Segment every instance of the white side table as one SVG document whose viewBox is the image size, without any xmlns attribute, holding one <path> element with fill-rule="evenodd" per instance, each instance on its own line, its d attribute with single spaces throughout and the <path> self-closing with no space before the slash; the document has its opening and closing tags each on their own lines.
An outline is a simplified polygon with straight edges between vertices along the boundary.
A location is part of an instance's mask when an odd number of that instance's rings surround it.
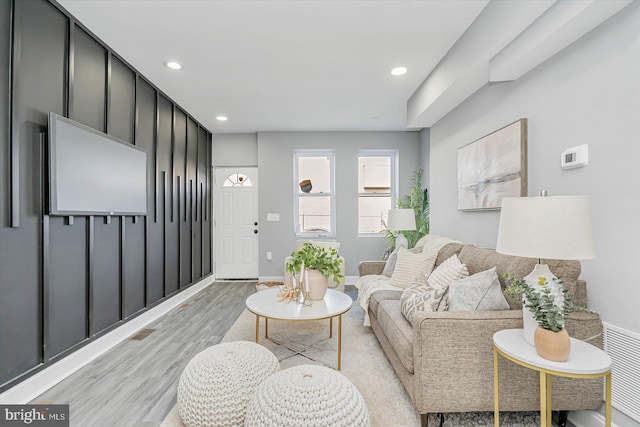
<svg viewBox="0 0 640 427">
<path fill-rule="evenodd" d="M 565 362 L 555 362 L 539 357 L 534 347 L 524 341 L 523 329 L 507 329 L 495 333 L 493 337 L 494 351 L 494 426 L 499 427 L 499 391 L 498 368 L 498 354 L 517 364 L 539 372 L 540 376 L 540 411 L 541 427 L 548 427 L 552 426 L 551 417 L 552 375 L 573 378 L 595 378 L 606 377 L 605 416 L 606 416 L 605 427 L 611 427 L 611 359 L 604 351 L 583 341 L 571 338 L 571 348 L 569 359 Z"/>
</svg>

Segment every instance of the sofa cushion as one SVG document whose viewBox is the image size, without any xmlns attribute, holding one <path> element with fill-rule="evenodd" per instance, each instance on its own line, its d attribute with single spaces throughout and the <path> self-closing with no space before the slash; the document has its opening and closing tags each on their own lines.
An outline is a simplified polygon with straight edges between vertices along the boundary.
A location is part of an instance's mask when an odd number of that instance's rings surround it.
<svg viewBox="0 0 640 427">
<path fill-rule="evenodd" d="M 453 282 L 449 287 L 449 311 L 476 311 L 509 310 L 509 305 L 504 296 L 497 276 L 495 266 L 493 268 Z"/>
<path fill-rule="evenodd" d="M 400 247 L 398 253 L 396 265 L 390 280 L 391 285 L 399 287 L 403 289 L 421 273 L 430 273 L 433 268 L 438 253 L 437 251 L 415 254 L 411 252 L 403 247 Z"/>
<path fill-rule="evenodd" d="M 395 268 L 398 254 L 400 247 L 398 247 L 390 254 L 386 262 L 383 270 L 381 274 L 388 277 L 391 277 Z M 422 251 L 421 247 L 415 247 L 408 250 L 415 254 L 421 253 Z"/>
<path fill-rule="evenodd" d="M 403 291 L 384 290 L 380 290 L 373 293 L 369 301 L 369 312 L 373 314 L 377 319 L 378 315 L 379 302 L 386 300 L 399 300 Z"/>
<path fill-rule="evenodd" d="M 403 366 L 410 372 L 414 373 L 413 344 L 413 330 L 411 324 L 402 316 L 400 308 L 400 300 L 395 299 L 383 300 L 379 302 L 377 313 L 377 318 L 381 328 L 400 359 Z"/>
<path fill-rule="evenodd" d="M 518 278 L 522 278 L 529 274 L 533 269 L 538 261 L 537 259 L 512 256 L 501 254 L 492 249 L 480 248 L 470 245 L 465 245 L 459 253 L 460 260 L 467 266 L 470 275 L 495 267 L 497 275 L 503 289 L 505 288 L 504 275 L 506 273 Z M 562 278 L 564 284 L 571 295 L 575 294 L 576 285 L 581 269 L 579 261 L 567 261 L 545 260 L 551 270 L 557 277 Z M 522 306 L 520 301 L 506 297 L 511 309 L 520 309 Z"/>
</svg>

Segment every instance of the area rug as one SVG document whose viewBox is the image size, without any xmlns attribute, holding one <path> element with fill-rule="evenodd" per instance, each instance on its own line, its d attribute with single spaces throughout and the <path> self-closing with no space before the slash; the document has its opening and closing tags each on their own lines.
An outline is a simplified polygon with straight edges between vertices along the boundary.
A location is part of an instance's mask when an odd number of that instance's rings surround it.
<svg viewBox="0 0 640 427">
<path fill-rule="evenodd" d="M 358 389 L 366 402 L 372 427 L 420 427 L 420 417 L 386 357 L 370 328 L 362 326 L 364 314 L 356 302 L 351 310 L 343 316 L 342 347 L 342 362 L 341 371 Z M 329 339 L 329 320 L 302 322 L 269 321 L 269 337 L 285 345 L 284 347 L 264 338 L 264 319 L 260 319 L 260 342 L 277 356 L 282 369 L 302 364 L 319 364 L 335 368 L 337 364 L 337 318 L 333 322 L 333 338 Z M 225 335 L 223 342 L 243 340 L 248 341 L 255 341 L 255 316 L 245 310 Z M 444 414 L 444 426 L 493 426 L 493 413 L 477 412 L 478 413 Z M 501 425 L 517 427 L 539 426 L 539 415 L 533 411 L 524 413 L 501 413 Z M 176 405 L 166 417 L 160 427 L 183 427 Z M 429 426 L 438 426 L 441 418 L 436 414 L 430 414 Z M 286 347 L 307 348 L 301 356 Z"/>
</svg>

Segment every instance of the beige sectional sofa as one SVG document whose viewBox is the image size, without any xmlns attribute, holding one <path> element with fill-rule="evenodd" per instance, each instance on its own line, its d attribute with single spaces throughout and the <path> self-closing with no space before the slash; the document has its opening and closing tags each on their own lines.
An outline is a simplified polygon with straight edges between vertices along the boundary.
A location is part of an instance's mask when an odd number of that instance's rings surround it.
<svg viewBox="0 0 640 427">
<path fill-rule="evenodd" d="M 499 330 L 522 327 L 522 313 L 520 304 L 507 297 L 511 310 L 475 312 L 424 312 L 414 315 L 411 323 L 402 315 L 400 305 L 401 291 L 382 290 L 372 293 L 368 309 L 372 329 L 426 425 L 427 413 L 493 411 L 493 334 Z M 499 364 L 500 411 L 539 411 L 539 378 L 537 373 L 501 358 Z M 505 272 L 522 278 L 530 272 L 538 260 L 497 254 L 494 250 L 451 242 L 439 251 L 436 266 L 454 254 L 466 265 L 471 275 L 495 266 L 501 281 Z M 570 379 L 553 377 L 553 410 L 597 409 L 601 406 L 603 399 L 602 379 Z M 566 327 L 571 337 L 583 340 L 602 348 L 602 323 L 598 316 L 582 312 L 575 312 L 568 316 Z M 586 306 L 586 283 L 578 278 L 581 266 L 577 261 L 547 261 L 552 272 L 563 280 L 577 305 Z M 363 262 L 359 265 L 360 275 L 382 274 L 385 262 Z"/>
</svg>

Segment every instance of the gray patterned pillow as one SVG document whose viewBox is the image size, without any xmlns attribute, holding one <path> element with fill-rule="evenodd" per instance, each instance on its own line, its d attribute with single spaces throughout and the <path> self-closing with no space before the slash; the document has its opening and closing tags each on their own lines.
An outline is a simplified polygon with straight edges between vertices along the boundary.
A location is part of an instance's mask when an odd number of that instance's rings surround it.
<svg viewBox="0 0 640 427">
<path fill-rule="evenodd" d="M 448 306 L 445 296 L 447 295 L 449 284 L 458 279 L 469 276 L 466 266 L 460 262 L 455 254 L 444 262 L 429 275 L 423 273 L 416 278 L 403 292 L 401 298 L 401 311 L 407 320 L 411 321 L 411 316 L 415 313 L 421 311 L 427 311 L 431 312 L 440 311 L 446 311 Z"/>
<path fill-rule="evenodd" d="M 509 305 L 504 296 L 501 287 L 496 271 L 496 267 L 453 282 L 449 287 L 449 311 L 482 311 L 505 310 L 509 310 Z"/>
</svg>

